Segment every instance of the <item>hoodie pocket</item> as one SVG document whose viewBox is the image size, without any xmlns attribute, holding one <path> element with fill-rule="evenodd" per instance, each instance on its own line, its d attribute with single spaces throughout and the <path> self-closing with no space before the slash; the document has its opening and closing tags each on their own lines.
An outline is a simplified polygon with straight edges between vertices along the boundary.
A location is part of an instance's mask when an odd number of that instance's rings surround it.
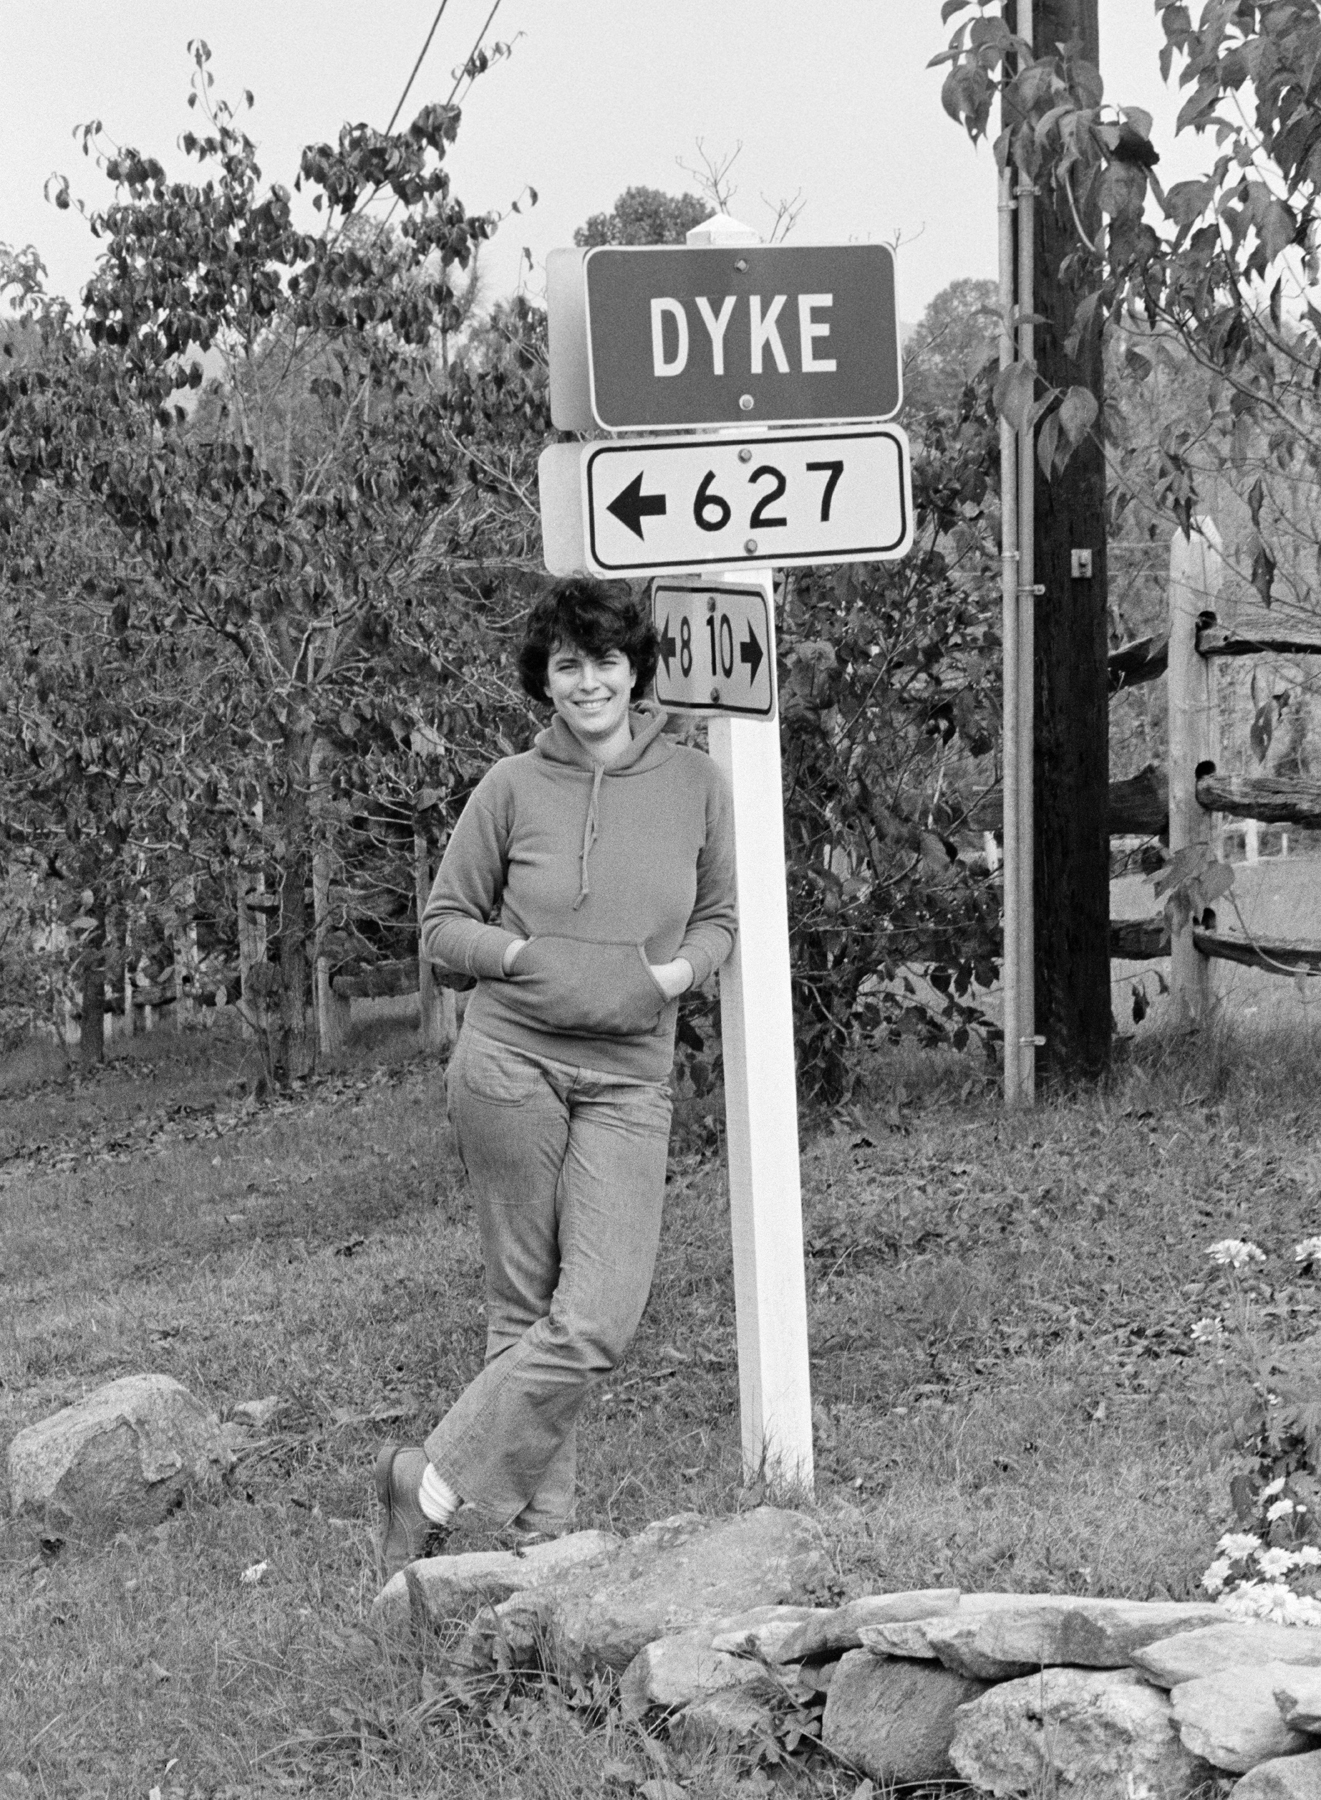
<svg viewBox="0 0 1321 1800">
<path fill-rule="evenodd" d="M 653 1029 L 667 1000 L 648 969 L 645 950 L 641 945 L 598 943 L 555 937 L 532 938 L 519 956 L 511 978 L 513 1003 L 544 1028 L 571 1034 L 618 1036 L 644 1033 Z"/>
</svg>

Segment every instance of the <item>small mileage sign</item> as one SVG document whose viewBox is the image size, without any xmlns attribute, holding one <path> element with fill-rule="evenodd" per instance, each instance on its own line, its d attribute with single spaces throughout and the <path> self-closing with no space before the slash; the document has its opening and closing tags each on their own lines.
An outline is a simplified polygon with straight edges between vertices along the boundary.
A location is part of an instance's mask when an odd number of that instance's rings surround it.
<svg viewBox="0 0 1321 1800">
<path fill-rule="evenodd" d="M 652 587 L 652 614 L 659 641 L 659 660 L 655 682 L 656 699 L 662 706 L 674 711 L 771 718 L 775 709 L 773 628 L 764 588 L 658 580 Z"/>
</svg>

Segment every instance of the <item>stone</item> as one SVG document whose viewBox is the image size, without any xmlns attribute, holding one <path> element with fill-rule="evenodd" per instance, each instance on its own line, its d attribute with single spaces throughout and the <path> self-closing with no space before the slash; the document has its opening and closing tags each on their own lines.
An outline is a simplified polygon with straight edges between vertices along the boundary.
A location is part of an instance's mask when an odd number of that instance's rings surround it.
<svg viewBox="0 0 1321 1800">
<path fill-rule="evenodd" d="M 889 1655 L 912 1660 L 939 1660 L 927 1639 L 926 1628 L 929 1621 L 955 1613 L 960 1617 L 1020 1605 L 1023 1597 L 1017 1594 L 990 1592 L 986 1593 L 960 1593 L 953 1607 L 933 1609 L 917 1618 L 887 1620 L 859 1626 L 858 1631 L 863 1645 L 879 1655 Z"/>
<path fill-rule="evenodd" d="M 620 1548 L 623 1540 L 611 1533 L 595 1530 L 565 1535 L 519 1551 L 488 1551 L 420 1559 L 409 1566 L 429 1621 L 437 1624 L 458 1616 L 474 1599 L 496 1604 L 516 1593 L 535 1590 L 589 1563 L 598 1566 L 608 1561 Z M 385 1629 L 403 1629 L 409 1625 L 413 1609 L 407 1572 L 400 1570 L 383 1587 L 371 1605 L 372 1622 Z"/>
<path fill-rule="evenodd" d="M 816 1609 L 795 1631 L 787 1633 L 776 1654 L 785 1660 L 795 1662 L 862 1646 L 860 1631 L 865 1628 L 926 1619 L 953 1612 L 961 1602 L 958 1588 L 942 1588 L 865 1596 L 834 1609 Z"/>
<path fill-rule="evenodd" d="M 1261 1666 L 1268 1662 L 1321 1666 L 1321 1629 L 1291 1626 L 1267 1621 L 1225 1621 L 1144 1645 L 1133 1652 L 1130 1661 L 1148 1680 L 1166 1689 L 1237 1666 Z"/>
<path fill-rule="evenodd" d="M 1313 1735 L 1321 1735 L 1321 1672 L 1295 1666 L 1285 1673 L 1277 1668 L 1277 1677 L 1274 1688 L 1275 1700 L 1286 1723 L 1298 1730 Z"/>
<path fill-rule="evenodd" d="M 930 1663 L 877 1657 L 863 1649 L 847 1651 L 838 1663 L 827 1691 L 821 1737 L 823 1746 L 877 1781 L 901 1783 L 943 1779 L 954 1773 L 949 1754 L 960 1708 L 986 1692 L 986 1683 L 965 1678 Z"/>
<path fill-rule="evenodd" d="M 1181 1739 L 1190 1751 L 1219 1769 L 1243 1774 L 1261 1762 L 1308 1749 L 1311 1743 L 1304 1733 L 1287 1725 L 1275 1700 L 1275 1688 L 1287 1666 L 1269 1664 L 1258 1668 L 1239 1666 L 1183 1683 L 1172 1689 L 1170 1700 Z"/>
<path fill-rule="evenodd" d="M 7 1473 L 13 1511 L 43 1515 L 48 1527 L 107 1538 L 119 1530 L 159 1524 L 191 1493 L 215 1487 L 233 1462 L 218 1421 L 180 1382 L 161 1374 L 138 1374 L 111 1382 L 57 1413 L 17 1433 L 8 1448 Z"/>
<path fill-rule="evenodd" d="M 1212 1778 L 1212 1771 L 1181 1743 L 1168 1697 L 1145 1682 L 1131 1669 L 1099 1671 L 1049 1666 L 1029 1677 L 997 1684 L 959 1711 L 949 1757 L 953 1767 L 968 1784 L 996 1796 L 1050 1793 L 1061 1789 L 1148 1796 L 1153 1800 L 1179 1800 Z"/>
<path fill-rule="evenodd" d="M 1172 1602 L 1144 1602 L 1044 1595 L 1018 1597 L 1012 1606 L 999 1599 L 994 1608 L 976 1611 L 965 1596 L 951 1613 L 912 1625 L 936 1659 L 957 1673 L 984 1680 L 1011 1680 L 1052 1665 L 1110 1669 L 1127 1667 L 1133 1651 L 1156 1638 L 1203 1625 L 1219 1616 L 1215 1606 Z M 865 1646 L 895 1655 L 893 1629 L 883 1625 L 860 1632 Z"/>
<path fill-rule="evenodd" d="M 609 1669 L 621 1674 L 641 1649 L 658 1638 L 746 1611 L 752 1607 L 802 1601 L 832 1576 L 819 1528 L 800 1514 L 766 1506 L 717 1521 L 685 1513 L 651 1525 L 624 1545 L 603 1573 L 593 1570 L 570 1575 L 539 1592 L 517 1593 L 477 1621 L 465 1647 L 469 1662 L 526 1667 L 548 1654 L 559 1666 L 579 1675 Z"/>
<path fill-rule="evenodd" d="M 276 1394 L 259 1399 L 240 1402 L 232 1407 L 230 1417 L 232 1421 L 254 1430 L 265 1430 L 285 1408 L 287 1403 L 283 1396 Z"/>
<path fill-rule="evenodd" d="M 678 1708 L 720 1691 L 759 1683 L 764 1692 L 778 1681 L 792 1682 L 797 1670 L 789 1665 L 771 1674 L 761 1661 L 718 1647 L 726 1643 L 742 1644 L 770 1622 L 763 1615 L 780 1609 L 758 1607 L 747 1614 L 705 1624 L 690 1631 L 662 1636 L 642 1648 L 625 1669 L 620 1684 L 621 1706 L 626 1717 L 641 1718 L 651 1707 Z"/>
<path fill-rule="evenodd" d="M 807 1606 L 778 1605 L 752 1609 L 736 1621 L 722 1624 L 710 1643 L 712 1649 L 739 1656 L 756 1658 L 768 1663 L 783 1660 L 782 1653 L 783 1643 L 813 1620 L 832 1616 L 833 1609 Z"/>
<path fill-rule="evenodd" d="M 746 1746 L 758 1737 L 772 1734 L 775 1716 L 771 1707 L 744 1688 L 720 1690 L 688 1705 L 669 1724 L 670 1737 L 683 1749 L 690 1750 L 704 1746 Z"/>
<path fill-rule="evenodd" d="M 1236 1783 L 1233 1791 L 1235 1800 L 1321 1800 L 1321 1750 L 1260 1762 Z"/>
</svg>

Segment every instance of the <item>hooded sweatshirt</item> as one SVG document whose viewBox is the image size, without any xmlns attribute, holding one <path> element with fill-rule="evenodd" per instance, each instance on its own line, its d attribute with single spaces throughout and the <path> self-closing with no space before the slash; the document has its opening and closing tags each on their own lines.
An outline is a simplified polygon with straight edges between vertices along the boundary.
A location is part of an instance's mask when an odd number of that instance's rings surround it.
<svg viewBox="0 0 1321 1800">
<path fill-rule="evenodd" d="M 558 715 L 528 752 L 496 762 L 472 794 L 452 834 L 424 912 L 421 935 L 424 957 L 479 979 L 466 1013 L 472 1027 L 495 1040 L 551 1059 L 643 1081 L 664 1081 L 672 1064 L 677 1002 L 667 1001 L 647 968 L 683 956 L 700 984 L 729 955 L 737 926 L 732 806 L 723 776 L 708 756 L 662 735 L 666 715 L 652 704 L 631 713 L 632 744 L 620 762 L 606 769 L 594 761 Z M 517 937 L 529 940 L 508 978 L 501 973 L 504 951 Z"/>
</svg>

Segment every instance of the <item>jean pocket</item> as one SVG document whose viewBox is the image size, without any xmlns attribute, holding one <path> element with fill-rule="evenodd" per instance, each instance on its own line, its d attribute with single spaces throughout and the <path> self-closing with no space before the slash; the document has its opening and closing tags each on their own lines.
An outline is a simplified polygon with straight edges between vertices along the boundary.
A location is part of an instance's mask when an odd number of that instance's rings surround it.
<svg viewBox="0 0 1321 1800">
<path fill-rule="evenodd" d="M 457 1075 L 466 1093 L 488 1104 L 510 1106 L 522 1104 L 535 1094 L 542 1082 L 542 1076 L 536 1066 L 516 1051 L 473 1033 L 460 1045 Z"/>
<path fill-rule="evenodd" d="M 638 944 L 601 943 L 558 937 L 531 938 L 516 962 L 512 978 L 512 992 L 516 1003 L 543 1027 L 573 1035 L 629 1036 L 652 1031 L 667 1000 L 650 972 L 644 947 Z"/>
</svg>

